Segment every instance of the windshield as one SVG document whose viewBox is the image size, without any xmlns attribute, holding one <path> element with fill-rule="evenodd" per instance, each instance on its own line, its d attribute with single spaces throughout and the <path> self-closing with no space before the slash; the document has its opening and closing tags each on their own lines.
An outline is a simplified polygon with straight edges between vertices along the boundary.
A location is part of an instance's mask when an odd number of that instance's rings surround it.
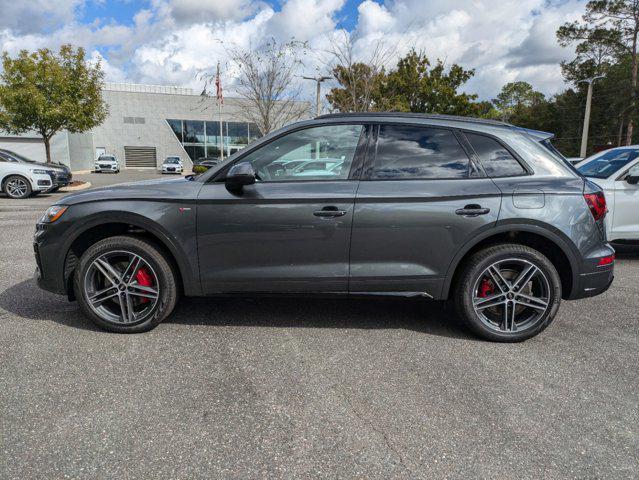
<svg viewBox="0 0 639 480">
<path fill-rule="evenodd" d="M 100 156 L 98 160 L 101 161 L 111 161 L 115 162 L 116 161 L 115 157 L 111 156 Z"/>
<path fill-rule="evenodd" d="M 639 156 L 639 149 L 615 149 L 606 152 L 595 159 L 577 168 L 585 176 L 594 178 L 605 179 L 624 167 Z"/>
<path fill-rule="evenodd" d="M 164 163 L 171 164 L 176 164 L 180 163 L 180 161 L 179 157 L 167 157 Z"/>
<path fill-rule="evenodd" d="M 9 161 L 20 163 L 26 162 L 29 163 L 34 163 L 36 162 L 14 152 L 5 150 L 1 150 L 0 153 Z"/>
</svg>

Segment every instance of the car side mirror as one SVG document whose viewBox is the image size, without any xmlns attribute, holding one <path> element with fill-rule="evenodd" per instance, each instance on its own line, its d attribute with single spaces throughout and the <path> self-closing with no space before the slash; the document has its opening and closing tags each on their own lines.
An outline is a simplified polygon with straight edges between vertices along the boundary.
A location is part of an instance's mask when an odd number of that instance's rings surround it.
<svg viewBox="0 0 639 480">
<path fill-rule="evenodd" d="M 229 191 L 239 193 L 243 188 L 245 186 L 254 184 L 256 180 L 256 175 L 253 166 L 248 162 L 243 162 L 237 164 L 230 168 L 226 176 L 225 181 L 226 187 Z"/>
<path fill-rule="evenodd" d="M 628 184 L 635 185 L 639 184 L 639 165 L 632 167 L 629 171 L 627 176 L 626 177 L 626 181 Z"/>
</svg>

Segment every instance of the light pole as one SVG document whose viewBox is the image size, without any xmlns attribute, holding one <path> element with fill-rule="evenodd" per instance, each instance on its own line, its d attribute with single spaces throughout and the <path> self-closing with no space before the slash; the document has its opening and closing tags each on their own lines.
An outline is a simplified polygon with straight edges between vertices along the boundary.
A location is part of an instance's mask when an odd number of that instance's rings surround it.
<svg viewBox="0 0 639 480">
<path fill-rule="evenodd" d="M 587 97 L 584 117 L 584 121 L 582 133 L 582 139 L 581 144 L 580 155 L 583 159 L 586 157 L 589 126 L 591 107 L 593 88 L 593 84 L 596 79 L 604 78 L 600 75 L 579 81 L 578 83 L 588 83 Z"/>
<path fill-rule="evenodd" d="M 309 77 L 303 76 L 302 78 L 307 80 L 311 80 L 315 81 L 317 86 L 316 95 L 316 116 L 319 116 L 321 112 L 320 98 L 321 94 L 321 83 L 325 81 L 330 79 L 331 77 L 326 76 L 314 77 Z"/>
</svg>

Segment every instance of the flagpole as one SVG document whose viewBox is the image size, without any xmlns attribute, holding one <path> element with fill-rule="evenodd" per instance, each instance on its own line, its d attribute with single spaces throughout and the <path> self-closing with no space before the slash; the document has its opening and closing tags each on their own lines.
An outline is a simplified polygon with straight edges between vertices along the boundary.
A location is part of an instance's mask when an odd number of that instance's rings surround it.
<svg viewBox="0 0 639 480">
<path fill-rule="evenodd" d="M 220 143 L 220 161 L 224 161 L 224 143 L 222 113 L 222 102 L 220 92 L 221 88 L 220 69 L 220 63 L 218 60 L 217 67 L 217 76 L 216 80 L 217 88 L 217 98 L 219 114 L 219 121 Z"/>
</svg>

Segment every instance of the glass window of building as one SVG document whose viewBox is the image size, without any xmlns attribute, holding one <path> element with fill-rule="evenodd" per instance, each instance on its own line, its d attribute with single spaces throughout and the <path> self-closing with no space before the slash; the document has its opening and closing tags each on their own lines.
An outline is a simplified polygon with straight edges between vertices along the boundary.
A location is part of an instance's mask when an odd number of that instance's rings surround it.
<svg viewBox="0 0 639 480">
<path fill-rule="evenodd" d="M 219 132 L 220 131 L 219 126 L 219 122 L 212 122 L 208 121 L 205 122 L 206 126 L 206 143 L 208 144 L 219 145 L 220 141 Z"/>
<path fill-rule="evenodd" d="M 169 127 L 170 127 L 177 138 L 181 143 L 183 142 L 182 131 L 182 121 L 180 120 L 171 119 L 167 120 Z"/>
<path fill-rule="evenodd" d="M 194 145 L 185 145 L 184 148 L 187 153 L 191 159 L 194 162 L 201 158 L 205 157 L 205 148 L 204 146 Z"/>
<path fill-rule="evenodd" d="M 211 157 L 220 157 L 220 146 L 224 145 L 224 155 L 228 156 L 243 148 L 252 141 L 263 136 L 255 124 L 239 121 L 222 121 L 222 137 L 220 137 L 220 122 L 215 120 L 207 121 L 202 121 L 171 119 L 166 119 L 167 123 L 172 130 L 178 140 L 183 146 L 193 161 L 204 156 Z M 187 148 L 187 146 L 197 147 L 199 148 Z"/>
<path fill-rule="evenodd" d="M 253 141 L 254 140 L 262 137 L 263 136 L 259 129 L 255 123 L 249 123 L 249 141 Z"/>
<path fill-rule="evenodd" d="M 204 126 L 204 122 L 200 121 L 185 120 L 183 123 L 183 139 L 184 143 L 205 143 Z"/>
</svg>

